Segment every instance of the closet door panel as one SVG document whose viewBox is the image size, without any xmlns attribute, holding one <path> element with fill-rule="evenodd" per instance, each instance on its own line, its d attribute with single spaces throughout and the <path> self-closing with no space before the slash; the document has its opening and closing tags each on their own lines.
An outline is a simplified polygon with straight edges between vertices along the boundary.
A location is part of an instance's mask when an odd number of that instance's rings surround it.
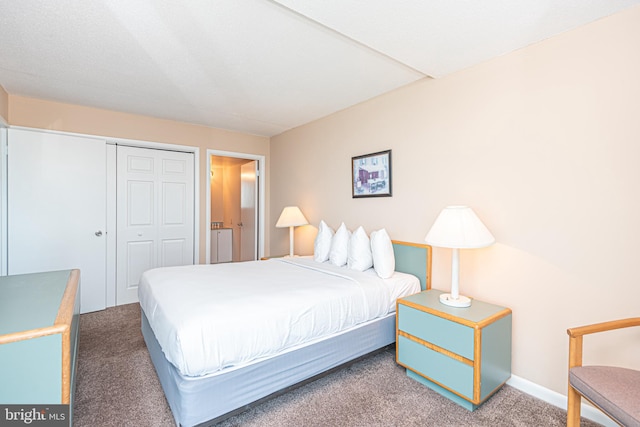
<svg viewBox="0 0 640 427">
<path fill-rule="evenodd" d="M 194 264 L 194 154 L 135 147 L 117 146 L 117 220 L 118 250 L 116 298 L 117 304 L 124 304 L 138 301 L 137 290 L 141 274 L 147 269 L 159 267 Z"/>
<path fill-rule="evenodd" d="M 127 212 L 127 226 L 132 227 L 139 226 L 141 227 L 145 226 L 150 227 L 154 226 L 154 181 L 128 180 L 127 197 L 127 201 L 129 208 Z"/>
<path fill-rule="evenodd" d="M 7 186 L 8 207 L 7 268 L 9 275 L 77 268 L 81 270 L 80 297 L 81 313 L 99 310 L 106 308 L 106 141 L 75 136 L 10 128 L 8 137 Z"/>
<path fill-rule="evenodd" d="M 192 260 L 184 258 L 186 253 L 187 255 L 190 251 L 186 250 L 187 243 L 187 239 L 165 239 L 162 241 L 161 258 L 161 265 L 165 267 L 192 264 Z"/>
<path fill-rule="evenodd" d="M 148 269 L 154 268 L 155 264 L 154 260 L 155 254 L 155 245 L 153 241 L 148 241 L 141 240 L 128 242 L 126 249 L 126 259 L 127 257 L 125 277 L 126 275 L 126 285 L 128 289 L 135 288 L 137 292 L 137 288 L 141 274 Z"/>
<path fill-rule="evenodd" d="M 186 207 L 185 205 L 187 196 L 186 191 L 187 189 L 185 183 L 163 183 L 163 192 L 162 196 L 163 204 L 162 208 L 163 212 L 162 218 L 164 226 L 181 226 L 185 224 L 186 220 Z"/>
<path fill-rule="evenodd" d="M 193 154 L 157 150 L 158 162 L 162 165 L 157 179 L 160 186 L 158 208 L 160 225 L 159 230 L 159 239 L 168 243 L 161 247 L 169 252 L 159 255 L 159 266 L 165 266 L 193 264 L 194 224 L 194 177 Z M 170 254 L 177 249 L 177 242 L 181 242 L 183 250 L 181 256 Z"/>
<path fill-rule="evenodd" d="M 117 272 L 116 301 L 117 305 L 138 302 L 137 293 L 139 280 L 143 272 L 156 266 L 157 252 L 157 225 L 158 217 L 155 206 L 157 202 L 156 161 L 151 150 L 121 146 L 117 146 Z"/>
</svg>

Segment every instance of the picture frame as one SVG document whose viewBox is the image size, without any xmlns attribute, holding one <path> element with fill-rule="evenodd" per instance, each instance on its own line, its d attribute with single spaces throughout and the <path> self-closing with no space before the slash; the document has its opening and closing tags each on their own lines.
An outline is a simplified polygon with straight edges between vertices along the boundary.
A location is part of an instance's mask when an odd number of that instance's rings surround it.
<svg viewBox="0 0 640 427">
<path fill-rule="evenodd" d="M 392 197 L 392 163 L 391 150 L 386 150 L 378 152 L 352 157 L 352 198 L 381 197 Z"/>
</svg>

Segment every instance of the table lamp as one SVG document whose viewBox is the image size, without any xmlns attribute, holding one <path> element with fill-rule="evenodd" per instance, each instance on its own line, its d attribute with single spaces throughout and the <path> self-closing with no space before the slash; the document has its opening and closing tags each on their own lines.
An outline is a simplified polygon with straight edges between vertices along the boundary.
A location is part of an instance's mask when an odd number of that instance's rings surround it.
<svg viewBox="0 0 640 427">
<path fill-rule="evenodd" d="M 455 307 L 469 307 L 472 299 L 459 295 L 459 249 L 480 248 L 488 246 L 494 243 L 495 239 L 486 227 L 471 208 L 466 206 L 448 206 L 442 210 L 425 238 L 426 242 L 430 245 L 437 247 L 452 248 L 452 281 L 450 294 L 441 294 L 440 303 Z"/>
<path fill-rule="evenodd" d="M 294 256 L 294 227 L 308 224 L 307 220 L 297 206 L 289 206 L 284 208 L 276 224 L 277 228 L 289 227 L 290 239 L 290 252 L 289 256 L 292 257 Z"/>
</svg>

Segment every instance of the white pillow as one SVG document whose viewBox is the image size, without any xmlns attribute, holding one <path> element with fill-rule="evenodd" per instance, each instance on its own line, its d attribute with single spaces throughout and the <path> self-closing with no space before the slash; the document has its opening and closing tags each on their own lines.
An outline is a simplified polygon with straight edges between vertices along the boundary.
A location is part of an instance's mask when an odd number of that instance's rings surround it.
<svg viewBox="0 0 640 427">
<path fill-rule="evenodd" d="M 318 233 L 315 239 L 314 244 L 314 260 L 317 262 L 324 262 L 328 260 L 331 247 L 332 239 L 334 234 L 334 230 L 327 225 L 323 220 L 321 220 L 318 229 Z"/>
<path fill-rule="evenodd" d="M 373 265 L 378 276 L 384 279 L 391 277 L 395 269 L 395 260 L 392 242 L 385 229 L 371 232 L 371 248 L 373 259 Z"/>
<path fill-rule="evenodd" d="M 373 258 L 372 256 L 370 240 L 362 226 L 359 226 L 352 234 L 349 241 L 348 256 L 347 264 L 349 268 L 359 271 L 365 271 L 373 266 Z"/>
<path fill-rule="evenodd" d="M 329 261 L 333 264 L 337 266 L 343 266 L 347 263 L 348 255 L 348 250 L 350 235 L 350 231 L 348 230 L 343 222 L 340 226 L 336 231 L 332 239 L 330 252 L 329 257 Z"/>
</svg>

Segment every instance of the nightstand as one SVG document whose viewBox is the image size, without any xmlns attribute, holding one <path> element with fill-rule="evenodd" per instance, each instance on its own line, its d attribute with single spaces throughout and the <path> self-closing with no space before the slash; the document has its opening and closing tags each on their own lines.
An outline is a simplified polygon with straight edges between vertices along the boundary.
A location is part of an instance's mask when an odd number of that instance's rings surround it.
<svg viewBox="0 0 640 427">
<path fill-rule="evenodd" d="M 428 290 L 397 300 L 396 362 L 407 369 L 407 375 L 471 411 L 473 411 L 501 387 L 511 377 L 511 345 L 512 317 L 510 309 L 487 303 L 474 299 L 471 306 L 467 308 L 457 308 L 444 305 L 439 302 L 439 297 L 443 292 L 436 290 Z"/>
</svg>

